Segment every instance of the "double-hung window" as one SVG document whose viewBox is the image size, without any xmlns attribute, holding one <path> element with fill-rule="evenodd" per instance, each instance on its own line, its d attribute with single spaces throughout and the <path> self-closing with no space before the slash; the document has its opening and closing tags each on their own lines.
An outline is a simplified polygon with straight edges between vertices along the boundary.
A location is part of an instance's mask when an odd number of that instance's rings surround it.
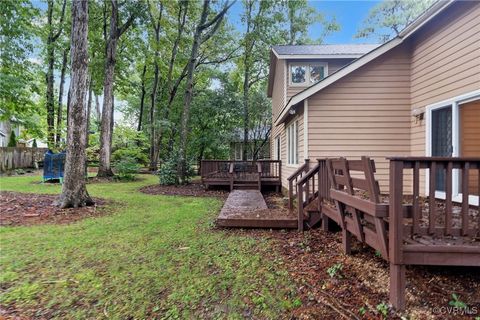
<svg viewBox="0 0 480 320">
<path fill-rule="evenodd" d="M 291 63 L 290 66 L 290 85 L 307 86 L 314 84 L 327 76 L 327 63 Z"/>
<path fill-rule="evenodd" d="M 286 130 L 287 142 L 287 164 L 294 165 L 298 164 L 298 120 L 294 120 L 291 124 L 288 125 Z"/>
</svg>

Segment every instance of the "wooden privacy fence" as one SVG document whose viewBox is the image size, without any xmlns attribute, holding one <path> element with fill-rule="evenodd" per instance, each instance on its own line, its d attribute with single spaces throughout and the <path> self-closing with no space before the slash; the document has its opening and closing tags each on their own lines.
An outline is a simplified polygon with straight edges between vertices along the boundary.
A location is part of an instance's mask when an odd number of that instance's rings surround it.
<svg viewBox="0 0 480 320">
<path fill-rule="evenodd" d="M 0 147 L 0 172 L 4 172 L 20 168 L 31 168 L 35 166 L 35 162 L 43 161 L 44 155 L 48 148 L 38 148 L 16 147 Z"/>
</svg>

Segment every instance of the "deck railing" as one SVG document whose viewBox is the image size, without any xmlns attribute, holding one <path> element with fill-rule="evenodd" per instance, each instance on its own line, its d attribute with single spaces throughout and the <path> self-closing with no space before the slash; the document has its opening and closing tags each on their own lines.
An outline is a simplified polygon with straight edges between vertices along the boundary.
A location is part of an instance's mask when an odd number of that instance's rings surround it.
<svg viewBox="0 0 480 320">
<path fill-rule="evenodd" d="M 201 163 L 201 170 L 200 174 L 202 178 L 206 178 L 215 174 L 216 175 L 227 178 L 228 176 L 231 161 L 227 160 L 202 160 Z"/>
<path fill-rule="evenodd" d="M 260 188 L 262 182 L 279 186 L 281 181 L 281 160 L 275 160 L 239 161 L 237 160 L 202 160 L 200 173 L 203 181 L 211 181 L 212 179 L 218 182 L 222 180 L 232 188 L 233 188 L 235 182 L 256 182 Z"/>
<path fill-rule="evenodd" d="M 293 210 L 295 197 L 298 195 L 297 183 L 309 170 L 310 165 L 309 164 L 309 159 L 305 159 L 305 163 L 301 166 L 292 174 L 287 178 L 288 184 L 288 189 L 289 199 L 288 206 L 289 210 Z"/>
<path fill-rule="evenodd" d="M 298 227 L 300 231 L 303 230 L 304 208 L 315 202 L 319 212 L 320 211 L 321 205 L 324 200 L 329 200 L 329 195 L 330 183 L 328 177 L 326 163 L 326 159 L 317 159 L 317 164 L 310 170 L 300 178 L 296 184 L 297 196 Z"/>
<path fill-rule="evenodd" d="M 391 279 L 390 284 L 390 300 L 395 307 L 402 309 L 405 303 L 404 295 L 405 287 L 405 264 L 469 265 L 480 266 L 480 249 L 467 243 L 458 241 L 453 244 L 442 244 L 442 239 L 454 239 L 458 237 L 477 237 L 480 233 L 480 217 L 478 197 L 480 193 L 480 158 L 395 157 L 390 159 L 389 220 L 389 254 Z M 413 179 L 412 184 L 413 194 L 412 198 L 413 219 L 405 219 L 402 212 L 407 196 L 405 192 L 405 187 L 409 183 L 404 178 L 404 174 L 412 174 Z M 425 188 L 428 199 L 426 204 L 421 205 L 421 177 L 425 177 Z M 412 240 L 418 236 L 423 237 L 432 237 L 436 239 L 434 243 L 421 243 Z M 477 215 L 470 214 L 469 210 L 475 210 Z M 454 198 L 453 193 L 459 194 Z M 443 198 L 441 203 L 437 200 Z"/>
</svg>

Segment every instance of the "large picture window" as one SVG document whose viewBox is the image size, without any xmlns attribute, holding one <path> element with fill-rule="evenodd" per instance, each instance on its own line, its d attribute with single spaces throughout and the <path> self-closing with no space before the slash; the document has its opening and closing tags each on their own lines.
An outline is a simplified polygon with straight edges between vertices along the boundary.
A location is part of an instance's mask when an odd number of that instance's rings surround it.
<svg viewBox="0 0 480 320">
<path fill-rule="evenodd" d="M 287 164 L 295 165 L 298 164 L 298 120 L 296 120 L 291 123 L 291 124 L 287 126 L 286 132 L 287 138 Z"/>
<path fill-rule="evenodd" d="M 326 77 L 327 71 L 327 64 L 321 63 L 295 63 L 290 65 L 290 85 L 311 85 L 321 80 Z"/>
</svg>

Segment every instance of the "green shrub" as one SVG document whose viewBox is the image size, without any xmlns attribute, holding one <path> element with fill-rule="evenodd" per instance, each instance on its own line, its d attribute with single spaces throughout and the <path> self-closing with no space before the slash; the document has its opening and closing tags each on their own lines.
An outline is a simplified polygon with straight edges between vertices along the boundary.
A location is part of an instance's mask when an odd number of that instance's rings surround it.
<svg viewBox="0 0 480 320">
<path fill-rule="evenodd" d="M 130 158 L 135 159 L 136 162 L 140 164 L 145 166 L 149 163 L 149 159 L 147 155 L 141 148 L 135 147 L 127 147 L 129 148 L 124 148 L 118 149 L 112 153 L 112 159 L 115 163 L 115 161 L 120 161 L 121 159 Z"/>
<path fill-rule="evenodd" d="M 135 179 L 135 174 L 138 173 L 139 168 L 140 170 L 140 165 L 137 163 L 136 159 L 130 157 L 126 157 L 122 159 L 121 159 L 115 163 L 115 169 L 117 176 L 120 180 L 130 180 L 130 181 Z"/>
<path fill-rule="evenodd" d="M 179 178 L 177 174 L 178 165 L 180 161 L 179 155 L 175 153 L 161 165 L 158 171 L 159 179 L 159 183 L 162 185 L 176 185 L 180 183 Z M 189 183 L 191 179 L 195 174 L 195 172 L 191 161 L 188 161 L 187 166 L 186 175 L 186 179 Z"/>
<path fill-rule="evenodd" d="M 99 146 L 97 145 L 90 145 L 86 150 L 87 161 L 90 163 L 98 163 L 99 159 Z"/>
<path fill-rule="evenodd" d="M 7 147 L 16 147 L 17 143 L 16 135 L 14 131 L 12 131 L 10 137 L 9 136 L 9 141 Z"/>
</svg>

